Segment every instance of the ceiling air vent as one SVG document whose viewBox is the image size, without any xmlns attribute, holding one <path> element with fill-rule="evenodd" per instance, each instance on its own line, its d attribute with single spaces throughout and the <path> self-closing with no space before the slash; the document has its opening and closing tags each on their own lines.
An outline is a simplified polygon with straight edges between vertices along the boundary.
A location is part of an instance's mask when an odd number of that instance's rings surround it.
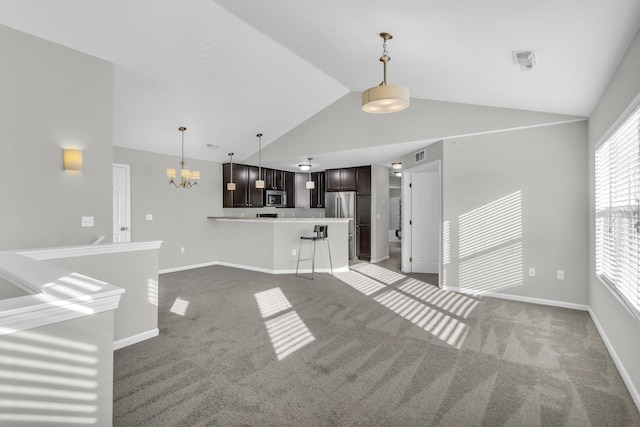
<svg viewBox="0 0 640 427">
<path fill-rule="evenodd" d="M 528 71 L 532 69 L 535 62 L 535 53 L 531 51 L 512 51 L 513 56 L 514 64 L 519 65 L 521 71 Z"/>
</svg>

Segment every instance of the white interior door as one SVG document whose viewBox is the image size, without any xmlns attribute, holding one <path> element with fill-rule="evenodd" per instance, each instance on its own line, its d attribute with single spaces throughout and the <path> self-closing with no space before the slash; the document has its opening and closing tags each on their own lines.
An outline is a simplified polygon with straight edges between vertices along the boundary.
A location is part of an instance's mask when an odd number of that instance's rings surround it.
<svg viewBox="0 0 640 427">
<path fill-rule="evenodd" d="M 440 210 L 440 187 L 438 171 L 426 171 L 412 173 L 411 190 L 411 235 L 411 256 L 412 272 L 439 274 Z"/>
<path fill-rule="evenodd" d="M 113 243 L 120 243 L 131 241 L 130 208 L 130 169 L 129 165 L 115 164 L 113 166 Z"/>
</svg>

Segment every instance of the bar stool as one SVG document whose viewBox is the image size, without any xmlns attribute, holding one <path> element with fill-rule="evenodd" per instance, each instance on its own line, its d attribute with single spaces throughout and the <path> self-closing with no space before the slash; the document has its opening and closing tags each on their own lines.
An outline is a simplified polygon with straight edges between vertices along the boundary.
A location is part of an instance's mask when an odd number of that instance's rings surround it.
<svg viewBox="0 0 640 427">
<path fill-rule="evenodd" d="M 330 245 L 328 240 L 328 225 L 315 225 L 314 228 L 312 237 L 304 236 L 300 236 L 300 243 L 298 253 L 298 257 L 296 269 L 296 275 L 298 275 L 301 251 L 302 243 L 304 241 L 308 241 L 313 243 L 312 250 L 312 254 L 311 258 L 307 259 L 303 259 L 303 261 L 308 260 L 312 260 L 312 266 L 311 279 L 313 279 L 315 268 L 315 247 L 317 241 L 326 241 L 327 245 L 330 263 L 331 275 L 333 275 L 332 261 L 331 256 Z"/>
</svg>

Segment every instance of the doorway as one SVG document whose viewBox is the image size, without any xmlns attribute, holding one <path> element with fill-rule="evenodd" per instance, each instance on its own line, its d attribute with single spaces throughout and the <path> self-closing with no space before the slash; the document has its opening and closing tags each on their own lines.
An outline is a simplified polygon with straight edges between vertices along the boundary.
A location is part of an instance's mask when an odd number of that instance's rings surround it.
<svg viewBox="0 0 640 427">
<path fill-rule="evenodd" d="M 130 242 L 131 238 L 131 221 L 130 198 L 130 166 L 125 164 L 114 164 L 113 165 L 113 243 L 121 243 Z"/>
<path fill-rule="evenodd" d="M 441 288 L 441 212 L 442 208 L 441 183 L 441 160 L 436 160 L 405 171 L 402 178 L 402 199 L 403 203 L 402 234 L 401 246 L 402 250 L 402 271 L 408 273 L 423 273 L 438 274 L 438 281 Z"/>
</svg>

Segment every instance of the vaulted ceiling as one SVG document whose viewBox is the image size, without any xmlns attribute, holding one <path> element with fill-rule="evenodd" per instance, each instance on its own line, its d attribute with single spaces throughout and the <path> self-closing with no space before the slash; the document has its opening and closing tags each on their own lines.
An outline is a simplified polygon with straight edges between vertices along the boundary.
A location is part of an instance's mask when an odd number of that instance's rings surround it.
<svg viewBox="0 0 640 427">
<path fill-rule="evenodd" d="M 161 0 L 3 0 L 0 4 L 0 23 L 114 63 L 114 145 L 169 154 L 179 154 L 179 126 L 185 125 L 186 157 L 225 162 L 232 150 L 241 161 L 257 151 L 256 133 L 263 132 L 263 146 L 279 139 L 346 95 L 377 85 L 382 78 L 380 31 L 391 32 L 394 37 L 387 45 L 391 60 L 388 67 L 388 83 L 409 86 L 413 100 L 433 100 L 588 117 L 640 25 L 640 2 L 636 0 L 457 0 L 402 0 L 394 2 L 375 0 L 333 0 L 311 1 L 279 0 Z M 514 50 L 535 50 L 536 63 L 532 71 L 521 72 L 511 57 Z"/>
</svg>

